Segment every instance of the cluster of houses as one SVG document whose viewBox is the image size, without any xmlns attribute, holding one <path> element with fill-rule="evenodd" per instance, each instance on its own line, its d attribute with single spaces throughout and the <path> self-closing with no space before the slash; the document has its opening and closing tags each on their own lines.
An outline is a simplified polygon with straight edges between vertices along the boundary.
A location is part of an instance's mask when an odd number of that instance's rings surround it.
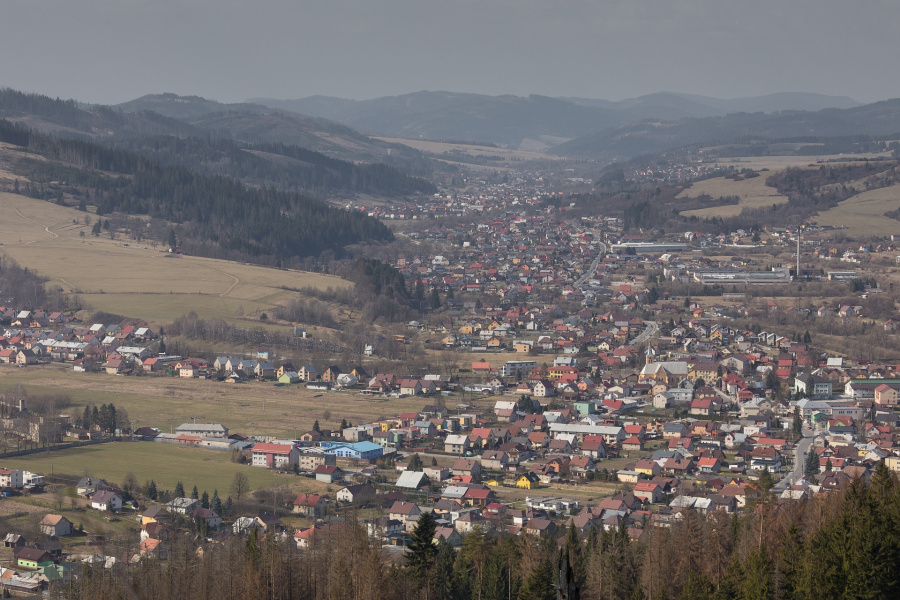
<svg viewBox="0 0 900 600">
<path fill-rule="evenodd" d="M 16 311 L 6 310 L 1 318 L 6 325 L 0 336 L 0 363 L 26 365 L 49 361 L 73 363 L 75 370 L 83 371 L 106 366 L 107 371 L 123 373 L 136 367 L 140 369 L 143 361 L 151 358 L 151 351 L 145 346 L 156 338 L 155 333 L 146 327 L 94 324 L 88 327 L 77 326 L 71 318 L 61 313 L 46 313 L 42 311 Z M 8 319 L 8 313 L 15 313 L 15 318 Z"/>
</svg>

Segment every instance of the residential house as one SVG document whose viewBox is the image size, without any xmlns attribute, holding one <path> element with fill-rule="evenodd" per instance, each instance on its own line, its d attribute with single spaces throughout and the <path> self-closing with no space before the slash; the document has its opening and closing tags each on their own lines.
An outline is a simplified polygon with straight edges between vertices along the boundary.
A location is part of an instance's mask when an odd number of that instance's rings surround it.
<svg viewBox="0 0 900 600">
<path fill-rule="evenodd" d="M 481 460 L 481 465 L 483 469 L 498 471 L 506 470 L 507 466 L 509 463 L 509 457 L 505 452 L 498 450 L 490 450 L 482 453 Z"/>
<path fill-rule="evenodd" d="M 342 479 L 343 477 L 343 472 L 338 466 L 319 465 L 314 471 L 316 481 L 322 481 L 328 483 L 333 483 Z"/>
<path fill-rule="evenodd" d="M 73 523 L 63 516 L 52 514 L 46 514 L 40 523 L 40 529 L 43 534 L 53 537 L 60 537 L 70 535 L 75 531 Z"/>
<path fill-rule="evenodd" d="M 91 507 L 97 510 L 103 511 L 114 512 L 121 510 L 123 502 L 121 496 L 115 492 L 107 490 L 95 492 L 91 498 Z"/>
<path fill-rule="evenodd" d="M 202 506 L 194 509 L 191 515 L 195 522 L 205 522 L 208 529 L 216 529 L 222 525 L 222 517 L 210 508 L 203 508 Z"/>
<path fill-rule="evenodd" d="M 328 505 L 328 496 L 324 495 L 308 493 L 302 493 L 297 496 L 293 503 L 293 512 L 317 519 L 324 515 Z"/>
<path fill-rule="evenodd" d="M 184 515 L 191 515 L 196 508 L 203 505 L 199 500 L 185 497 L 179 497 L 172 500 L 165 505 L 169 512 Z"/>
<path fill-rule="evenodd" d="M 536 474 L 528 471 L 519 477 L 516 482 L 516 488 L 523 489 L 529 489 L 527 490 L 535 489 L 539 486 L 540 480 L 539 476 Z"/>
<path fill-rule="evenodd" d="M 44 550 L 34 548 L 24 547 L 18 549 L 15 553 L 16 565 L 23 568 L 36 570 L 52 566 L 55 562 L 51 554 Z"/>
<path fill-rule="evenodd" d="M 357 484 L 355 485 L 347 486 L 338 491 L 336 497 L 339 502 L 350 503 L 361 505 L 371 501 L 375 498 L 376 490 L 371 484 Z"/>
<path fill-rule="evenodd" d="M 404 501 L 395 501 L 389 510 L 389 517 L 403 523 L 405 531 L 412 531 L 422 511 L 415 503 Z"/>
<path fill-rule="evenodd" d="M 469 436 L 461 434 L 451 434 L 446 437 L 444 445 L 445 452 L 453 454 L 462 454 L 468 451 L 470 448 Z"/>
<path fill-rule="evenodd" d="M 299 450 L 295 445 L 291 444 L 263 443 L 256 443 L 252 449 L 252 466 L 280 469 L 286 469 L 299 464 Z"/>
<path fill-rule="evenodd" d="M 470 475 L 477 478 L 481 473 L 481 465 L 477 460 L 461 458 L 455 461 L 451 468 L 454 475 Z"/>
<path fill-rule="evenodd" d="M 651 503 L 657 503 L 663 500 L 663 495 L 662 488 L 658 483 L 652 482 L 644 482 L 642 481 L 635 484 L 632 494 L 636 497 Z"/>
</svg>

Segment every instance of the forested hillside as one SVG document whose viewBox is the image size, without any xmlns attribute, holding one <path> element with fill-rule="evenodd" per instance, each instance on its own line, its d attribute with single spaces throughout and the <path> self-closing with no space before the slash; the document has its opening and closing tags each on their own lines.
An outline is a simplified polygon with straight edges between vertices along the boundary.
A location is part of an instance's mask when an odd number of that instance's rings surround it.
<svg viewBox="0 0 900 600">
<path fill-rule="evenodd" d="M 187 123 L 149 111 L 128 115 L 110 107 L 94 106 L 87 109 L 82 107 L 74 100 L 55 99 L 36 94 L 27 94 L 7 88 L 0 88 L 0 117 L 46 133 L 83 139 L 106 139 L 153 135 L 205 135 L 202 130 Z"/>
<path fill-rule="evenodd" d="M 227 139 L 215 139 L 192 137 L 156 136 L 124 140 L 114 145 L 157 160 L 164 165 L 180 165 L 205 174 L 227 176 L 253 186 L 272 186 L 282 190 L 322 196 L 342 192 L 359 192 L 368 194 L 390 196 L 437 192 L 435 186 L 426 180 L 407 176 L 393 167 L 383 164 L 357 164 L 328 157 L 320 153 L 299 147 L 278 143 L 243 144 Z"/>
<path fill-rule="evenodd" d="M 254 533 L 247 539 L 232 537 L 223 543 L 204 543 L 202 552 L 196 551 L 195 537 L 171 540 L 168 561 L 147 559 L 126 571 L 87 566 L 63 595 L 72 600 L 103 598 L 240 599 L 379 600 L 551 600 L 557 597 L 557 585 L 562 585 L 567 597 L 585 600 L 771 600 L 894 599 L 900 595 L 900 494 L 897 479 L 881 464 L 869 483 L 859 480 L 845 488 L 807 501 L 778 502 L 770 490 L 771 478 L 763 474 L 743 518 L 719 510 L 705 516 L 689 508 L 671 516 L 663 527 L 649 521 L 608 529 L 593 527 L 584 533 L 573 527 L 555 536 L 537 538 L 527 534 L 489 533 L 479 527 L 467 534 L 458 552 L 444 542 L 433 544 L 435 525 L 430 513 L 423 513 L 406 551 L 405 565 L 393 564 L 367 536 L 364 525 L 348 518 L 343 524 L 320 526 L 309 538 L 310 547 L 298 552 L 292 539 Z"/>
<path fill-rule="evenodd" d="M 395 166 L 408 173 L 421 176 L 429 174 L 431 169 L 430 162 L 417 151 L 404 145 L 387 143 L 367 136 L 345 125 L 322 118 L 316 118 L 288 111 L 251 103 L 225 104 L 194 96 L 178 96 L 174 94 L 152 94 L 112 107 L 116 110 L 139 116 L 148 112 L 163 115 L 189 124 L 215 138 L 230 139 L 244 143 L 270 143 L 297 146 L 324 153 L 331 157 L 354 161 L 381 162 Z"/>
<path fill-rule="evenodd" d="M 900 98 L 847 109 L 827 109 L 815 112 L 789 111 L 769 114 L 757 113 L 741 113 L 705 118 L 690 118 L 673 121 L 648 120 L 578 137 L 552 149 L 553 153 L 573 157 L 609 158 L 628 157 L 701 143 L 708 144 L 729 142 L 744 139 L 771 140 L 797 138 L 830 138 L 863 135 L 877 135 L 885 139 L 897 139 L 892 134 L 900 131 Z"/>
<path fill-rule="evenodd" d="M 858 105 L 852 99 L 812 94 L 777 94 L 763 97 L 726 100 L 681 94 L 659 93 L 615 102 L 580 98 L 553 98 L 535 95 L 523 97 L 509 95 L 497 96 L 439 91 L 423 91 L 408 94 L 364 100 L 355 100 L 318 96 L 294 100 L 255 99 L 250 102 L 332 120 L 369 133 L 412 139 L 450 139 L 495 143 L 514 148 L 527 139 L 534 140 L 543 136 L 554 138 L 571 138 L 649 119 L 677 120 L 682 118 L 717 116 L 741 111 L 816 110 L 828 107 L 852 107 Z"/>
<path fill-rule="evenodd" d="M 329 158 L 358 163 L 386 163 L 407 173 L 424 176 L 431 172 L 431 162 L 417 151 L 404 145 L 386 143 L 366 136 L 341 124 L 251 104 L 227 105 L 196 97 L 181 97 L 171 94 L 147 96 L 119 106 L 83 105 L 73 100 L 54 99 L 36 94 L 28 94 L 7 88 L 0 88 L 0 117 L 41 132 L 61 137 L 91 140 L 106 144 L 123 143 L 136 145 L 135 150 L 140 151 L 144 146 L 136 140 L 149 137 L 172 136 L 179 138 L 191 137 L 216 143 L 227 140 L 242 148 L 249 144 L 267 144 L 291 146 L 325 154 Z"/>
<path fill-rule="evenodd" d="M 123 150 L 81 140 L 52 138 L 0 120 L 0 140 L 34 152 L 47 160 L 12 158 L 12 167 L 32 182 L 22 191 L 36 197 L 76 205 L 83 209 L 93 203 L 99 216 L 119 212 L 130 215 L 144 215 L 180 224 L 178 238 L 182 247 L 200 255 L 233 258 L 286 266 L 303 257 L 316 256 L 327 249 L 340 257 L 345 246 L 363 241 L 391 241 L 394 235 L 381 222 L 355 211 L 340 210 L 298 193 L 278 191 L 271 187 L 249 188 L 229 178 L 199 174 L 181 166 L 162 165 L 157 161 Z"/>
</svg>

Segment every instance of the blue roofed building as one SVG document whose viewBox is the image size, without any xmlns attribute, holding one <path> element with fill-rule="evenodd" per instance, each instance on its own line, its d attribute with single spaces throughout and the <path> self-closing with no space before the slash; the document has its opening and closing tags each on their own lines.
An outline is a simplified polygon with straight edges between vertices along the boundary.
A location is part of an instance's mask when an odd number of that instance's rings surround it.
<svg viewBox="0 0 900 600">
<path fill-rule="evenodd" d="M 347 458 L 365 460 L 373 460 L 382 456 L 384 451 L 384 447 L 369 441 L 363 441 L 352 443 L 341 443 L 327 442 L 320 444 L 324 449 L 323 454 L 336 456 L 342 458 Z"/>
</svg>

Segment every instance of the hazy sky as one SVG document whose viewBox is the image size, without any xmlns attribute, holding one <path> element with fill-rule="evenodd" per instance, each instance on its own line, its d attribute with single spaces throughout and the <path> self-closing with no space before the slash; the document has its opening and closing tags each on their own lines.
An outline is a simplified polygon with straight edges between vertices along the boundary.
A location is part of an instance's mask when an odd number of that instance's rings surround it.
<svg viewBox="0 0 900 600">
<path fill-rule="evenodd" d="M 361 99 L 424 90 L 443 90 L 494 94 L 577 96 L 615 100 L 665 90 L 728 98 L 786 91 L 804 91 L 851 96 L 863 102 L 900 96 L 900 80 L 896 79 L 900 23 L 900 2 L 889 0 L 341 0 L 176 0 L 1 0 L 0 5 L 0 86 L 91 102 L 116 104 L 148 93 L 175 92 L 235 103 L 250 97 L 297 98 L 319 94 Z"/>
</svg>

